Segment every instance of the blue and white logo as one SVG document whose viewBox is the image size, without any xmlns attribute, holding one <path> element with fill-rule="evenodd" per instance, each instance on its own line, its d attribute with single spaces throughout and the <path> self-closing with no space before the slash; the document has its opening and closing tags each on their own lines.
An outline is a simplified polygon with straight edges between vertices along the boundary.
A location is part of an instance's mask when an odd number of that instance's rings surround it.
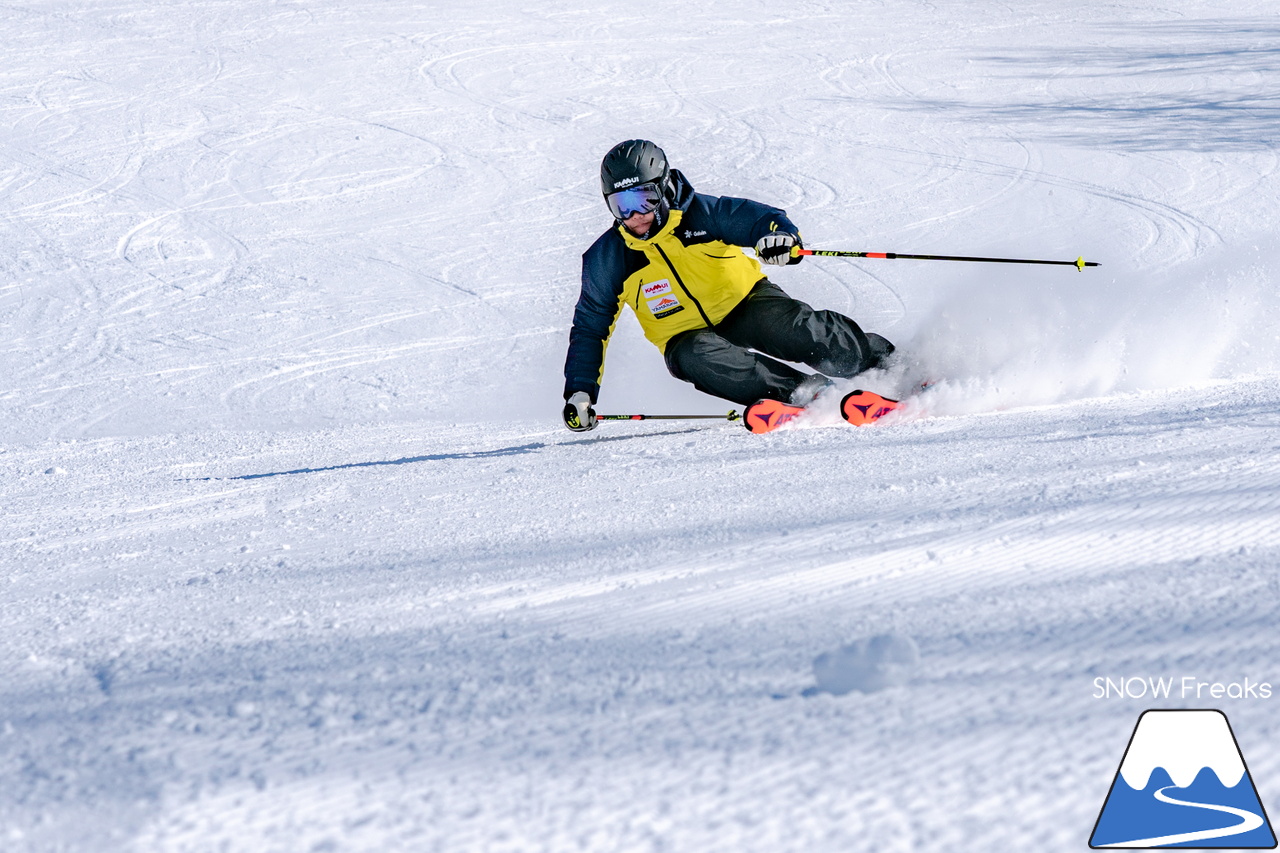
<svg viewBox="0 0 1280 853">
<path fill-rule="evenodd" d="M 1225 714 L 1217 710 L 1150 710 L 1141 714 L 1090 839 L 1090 848 L 1201 848 L 1274 849 L 1278 844 Z"/>
</svg>

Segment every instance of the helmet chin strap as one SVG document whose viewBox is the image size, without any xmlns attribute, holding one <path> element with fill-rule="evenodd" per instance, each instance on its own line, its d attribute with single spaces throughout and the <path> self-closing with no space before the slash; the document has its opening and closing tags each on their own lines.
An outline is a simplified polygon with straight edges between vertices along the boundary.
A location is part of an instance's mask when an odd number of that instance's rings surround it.
<svg viewBox="0 0 1280 853">
<path fill-rule="evenodd" d="M 649 229 L 642 239 L 648 239 L 658 233 L 662 228 L 666 222 L 671 207 L 665 198 L 654 211 L 654 219 Z"/>
</svg>

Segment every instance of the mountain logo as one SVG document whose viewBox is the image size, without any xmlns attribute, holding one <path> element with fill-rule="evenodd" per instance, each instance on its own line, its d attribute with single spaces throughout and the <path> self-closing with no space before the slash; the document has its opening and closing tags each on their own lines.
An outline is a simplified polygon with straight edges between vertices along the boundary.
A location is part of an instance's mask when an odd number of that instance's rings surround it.
<svg viewBox="0 0 1280 853">
<path fill-rule="evenodd" d="M 1093 830 L 1089 846 L 1094 849 L 1129 848 L 1198 848 L 1275 849 L 1277 841 L 1226 715 L 1216 710 L 1147 710 L 1140 716 Z"/>
<path fill-rule="evenodd" d="M 685 309 L 673 295 L 668 293 L 659 297 L 647 300 L 647 304 L 649 309 L 655 318 L 661 319 Z"/>
</svg>

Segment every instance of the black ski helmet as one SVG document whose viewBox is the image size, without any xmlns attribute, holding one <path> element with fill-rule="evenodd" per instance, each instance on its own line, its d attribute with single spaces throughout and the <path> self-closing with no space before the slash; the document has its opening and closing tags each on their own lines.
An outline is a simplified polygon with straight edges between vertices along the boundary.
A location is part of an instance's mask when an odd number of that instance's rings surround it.
<svg viewBox="0 0 1280 853">
<path fill-rule="evenodd" d="M 669 166 L 664 152 L 655 143 L 645 140 L 627 140 L 616 145 L 604 156 L 600 170 L 602 194 L 606 196 L 629 187 L 647 183 L 655 183 L 666 194 L 669 177 Z"/>
</svg>

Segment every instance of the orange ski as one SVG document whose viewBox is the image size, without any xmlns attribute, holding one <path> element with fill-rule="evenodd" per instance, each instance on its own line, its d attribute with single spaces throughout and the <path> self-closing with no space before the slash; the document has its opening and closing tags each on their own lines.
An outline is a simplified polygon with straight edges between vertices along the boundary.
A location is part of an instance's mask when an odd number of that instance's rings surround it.
<svg viewBox="0 0 1280 853">
<path fill-rule="evenodd" d="M 886 398 L 872 392 L 860 390 L 855 390 L 843 398 L 841 404 L 841 413 L 845 420 L 851 424 L 856 426 L 869 425 L 902 406 L 899 401 Z"/>
<path fill-rule="evenodd" d="M 742 417 L 744 424 L 749 431 L 756 434 L 768 433 L 787 423 L 797 417 L 806 410 L 802 407 L 789 405 L 775 400 L 763 399 L 746 407 Z"/>
</svg>

